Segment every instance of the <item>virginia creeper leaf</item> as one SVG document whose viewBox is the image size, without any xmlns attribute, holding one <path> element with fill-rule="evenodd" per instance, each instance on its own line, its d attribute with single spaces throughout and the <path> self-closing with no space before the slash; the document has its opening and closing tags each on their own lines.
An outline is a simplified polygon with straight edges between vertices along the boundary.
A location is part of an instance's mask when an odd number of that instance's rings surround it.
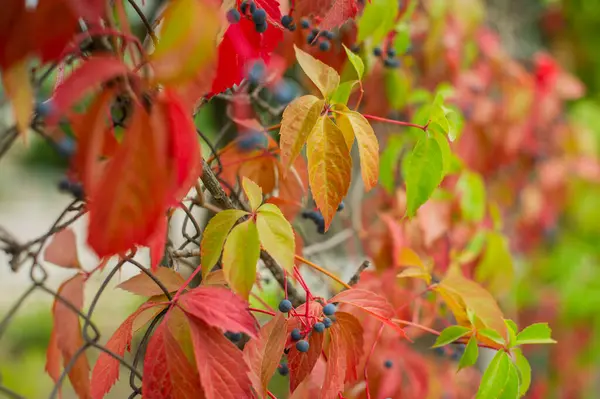
<svg viewBox="0 0 600 399">
<path fill-rule="evenodd" d="M 164 256 L 165 248 L 168 238 L 168 220 L 166 216 L 160 218 L 157 224 L 156 230 L 151 236 L 148 241 L 148 246 L 150 254 L 150 267 L 153 272 L 156 272 Z"/>
<path fill-rule="evenodd" d="M 226 239 L 233 226 L 240 218 L 249 213 L 242 210 L 224 210 L 219 212 L 211 218 L 203 233 L 200 249 L 202 272 L 203 278 L 208 274 L 219 259 Z"/>
<path fill-rule="evenodd" d="M 418 278 L 424 280 L 427 284 L 428 286 L 431 282 L 431 274 L 424 270 L 416 267 L 410 267 L 401 271 L 397 276 L 397 278 Z"/>
<path fill-rule="evenodd" d="M 297 2 L 293 17 L 308 16 L 312 15 L 321 18 L 319 25 L 320 29 L 327 30 L 335 28 L 341 25 L 347 20 L 355 17 L 358 9 L 356 0 L 305 0 Z"/>
<path fill-rule="evenodd" d="M 183 308 L 188 315 L 201 320 L 206 324 L 212 327 L 218 327 L 224 331 L 243 332 L 253 337 L 256 333 L 255 319 L 250 315 L 247 309 L 248 303 L 227 289 L 218 287 L 202 286 L 193 289 L 180 297 L 180 302 Z"/>
<path fill-rule="evenodd" d="M 356 54 L 347 48 L 345 44 L 343 44 L 343 47 L 349 60 L 354 68 L 360 81 L 363 78 L 365 66 L 361 58 Z"/>
<path fill-rule="evenodd" d="M 249 201 L 252 212 L 255 212 L 262 203 L 262 191 L 261 187 L 251 180 L 243 176 L 242 183 L 243 189 Z"/>
<path fill-rule="evenodd" d="M 358 82 L 357 80 L 351 80 L 353 81 L 348 81 L 341 83 L 332 95 L 330 101 L 333 104 L 339 104 L 346 105 L 354 88 Z"/>
<path fill-rule="evenodd" d="M 256 278 L 256 268 L 260 253 L 260 243 L 256 224 L 251 219 L 239 224 L 232 229 L 224 245 L 222 264 L 225 277 L 234 292 L 247 300 Z"/>
<path fill-rule="evenodd" d="M 463 217 L 468 221 L 479 222 L 482 220 L 485 215 L 486 203 L 486 195 L 484 182 L 481 176 L 477 173 L 465 170 L 461 175 L 457 183 L 457 190 L 460 196 L 460 205 Z"/>
<path fill-rule="evenodd" d="M 502 294 L 508 291 L 512 286 L 514 274 L 514 268 L 507 238 L 499 232 L 489 231 L 485 234 L 486 242 L 485 250 L 481 259 L 475 270 L 475 279 L 486 286 L 492 292 L 496 294 Z"/>
<path fill-rule="evenodd" d="M 509 370 L 511 361 L 508 356 L 504 351 L 500 350 L 496 354 L 490 363 L 482 376 L 480 386 L 475 399 L 481 399 L 500 398 L 500 394 L 506 385 L 509 377 Z"/>
<path fill-rule="evenodd" d="M 118 288 L 128 291 L 134 294 L 146 297 L 150 297 L 164 294 L 163 290 L 145 273 L 142 272 L 119 284 L 117 287 Z M 175 292 L 185 283 L 185 279 L 177 272 L 171 268 L 163 267 L 159 267 L 156 271 L 152 273 L 154 277 L 164 285 L 168 292 Z"/>
<path fill-rule="evenodd" d="M 78 257 L 75 234 L 71 228 L 65 228 L 52 236 L 49 243 L 44 252 L 44 260 L 59 266 L 67 268 L 81 268 Z"/>
<path fill-rule="evenodd" d="M 284 169 L 284 174 L 288 170 L 298 156 L 317 122 L 323 108 L 325 102 L 312 95 L 306 95 L 296 99 L 287 106 L 283 113 L 280 134 L 281 159 Z"/>
<path fill-rule="evenodd" d="M 462 356 L 459 362 L 458 371 L 466 367 L 469 367 L 475 364 L 477 360 L 479 354 L 477 340 L 475 336 L 472 336 L 469 340 L 466 346 L 465 351 Z"/>
<path fill-rule="evenodd" d="M 311 334 L 308 339 L 309 347 L 309 351 L 306 353 L 299 352 L 294 346 L 291 347 L 288 356 L 288 364 L 290 372 L 290 389 L 293 393 L 303 380 L 309 376 L 318 360 L 321 355 L 323 344 L 324 334 Z"/>
<path fill-rule="evenodd" d="M 519 333 L 517 334 L 516 341 L 515 345 L 532 344 L 551 344 L 557 342 L 551 338 L 551 330 L 547 323 L 535 323 L 525 328 Z"/>
<path fill-rule="evenodd" d="M 500 345 L 504 345 L 505 343 L 505 339 L 496 331 L 492 329 L 486 328 L 487 329 L 483 329 L 477 330 L 477 334 L 484 337 L 489 339 L 499 344 Z"/>
<path fill-rule="evenodd" d="M 380 43 L 393 27 L 398 11 L 399 3 L 394 0 L 373 0 L 366 3 L 358 24 L 358 32 L 357 41 L 362 42 L 367 38 L 371 37 L 373 43 Z"/>
<path fill-rule="evenodd" d="M 522 396 L 526 394 L 530 386 L 531 382 L 531 367 L 528 361 L 523 354 L 521 348 L 514 348 L 512 352 L 513 352 L 515 359 L 515 366 L 516 366 L 520 376 L 519 393 Z"/>
<path fill-rule="evenodd" d="M 317 122 L 308 139 L 307 150 L 309 180 L 315 202 L 324 217 L 325 225 L 325 231 L 327 231 L 340 203 L 347 194 L 351 178 L 352 162 L 343 133 L 328 116 L 322 116 Z"/>
<path fill-rule="evenodd" d="M 252 372 L 251 379 L 254 377 L 258 380 L 253 382 L 253 386 L 258 392 L 261 398 L 265 396 L 268 388 L 268 383 L 278 367 L 282 353 L 284 349 L 287 337 L 287 322 L 282 312 L 278 314 L 274 317 L 260 329 L 258 336 L 247 343 L 244 348 L 244 357 Z"/>
<path fill-rule="evenodd" d="M 25 135 L 28 131 L 34 107 L 34 95 L 32 86 L 30 80 L 28 64 L 25 59 L 14 64 L 6 70 L 2 71 L 2 82 L 8 98 L 10 98 L 17 129 L 21 135 Z"/>
<path fill-rule="evenodd" d="M 406 214 L 410 217 L 414 216 L 418 208 L 426 202 L 432 194 L 435 189 L 442 181 L 443 164 L 442 155 L 439 145 L 435 139 L 430 137 L 425 136 L 419 140 L 410 154 L 406 166 L 406 181 L 407 203 Z"/>
<path fill-rule="evenodd" d="M 518 332 L 518 328 L 514 321 L 507 319 L 504 320 L 504 321 L 507 328 L 508 336 L 508 343 L 509 347 L 511 347 L 515 345 L 516 340 L 516 336 Z"/>
<path fill-rule="evenodd" d="M 256 221 L 257 228 L 260 241 L 265 250 L 285 269 L 290 273 L 293 273 L 294 260 L 295 238 L 293 230 L 291 225 L 276 205 L 270 204 L 263 204 L 258 210 Z"/>
<path fill-rule="evenodd" d="M 465 336 L 471 332 L 471 329 L 461 326 L 455 325 L 457 326 L 450 326 L 443 330 L 436 340 L 432 348 L 443 346 L 455 341 L 460 338 Z"/>
<path fill-rule="evenodd" d="M 519 386 L 519 376 L 517 368 L 513 362 L 509 358 L 509 362 L 508 377 L 504 388 L 501 392 L 499 399 L 510 399 L 519 398 L 520 387 Z"/>
<path fill-rule="evenodd" d="M 300 49 L 294 45 L 295 54 L 299 64 L 305 73 L 317 87 L 323 96 L 323 98 L 328 98 L 336 89 L 339 85 L 340 81 L 340 76 L 334 69 L 313 57 L 309 54 Z"/>
</svg>

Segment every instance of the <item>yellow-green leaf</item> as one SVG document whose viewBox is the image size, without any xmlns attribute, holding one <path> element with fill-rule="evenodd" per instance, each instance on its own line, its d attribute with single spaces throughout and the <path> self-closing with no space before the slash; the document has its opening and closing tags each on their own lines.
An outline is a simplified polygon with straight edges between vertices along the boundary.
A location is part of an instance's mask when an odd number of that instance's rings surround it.
<svg viewBox="0 0 600 399">
<path fill-rule="evenodd" d="M 293 273 L 295 246 L 295 236 L 291 225 L 282 213 L 280 209 L 274 204 L 266 203 L 259 207 L 256 222 L 260 241 L 265 250 L 285 269 L 290 273 Z"/>
<path fill-rule="evenodd" d="M 357 80 L 351 80 L 353 81 L 348 81 L 341 83 L 332 95 L 330 100 L 332 104 L 339 104 L 346 105 L 353 90 L 355 86 L 358 82 Z"/>
<path fill-rule="evenodd" d="M 471 331 L 470 329 L 462 326 L 454 325 L 456 326 L 450 326 L 443 330 L 437 338 L 432 348 L 435 348 L 439 347 L 444 346 L 457 340 L 469 334 Z"/>
<path fill-rule="evenodd" d="M 2 71 L 2 78 L 4 87 L 9 98 L 10 98 L 16 125 L 20 134 L 24 136 L 29 128 L 34 106 L 34 97 L 33 90 L 30 79 L 27 61 L 23 60 L 12 65 L 9 69 Z"/>
<path fill-rule="evenodd" d="M 160 28 L 159 42 L 155 50 L 150 56 L 155 79 L 164 84 L 179 84 L 184 83 L 196 77 L 199 72 L 216 59 L 216 42 L 223 20 L 218 3 L 206 0 L 176 0 L 169 3 L 165 11 L 163 21 Z"/>
<path fill-rule="evenodd" d="M 451 150 L 449 142 L 446 136 L 437 131 L 430 132 L 433 136 L 433 137 L 437 142 L 441 150 L 443 167 L 442 177 L 444 177 L 450 172 L 452 168 L 453 154 Z"/>
<path fill-rule="evenodd" d="M 359 80 L 361 80 L 364 74 L 364 68 L 365 70 L 364 64 L 361 58 L 353 52 L 346 47 L 343 43 L 343 47 L 346 53 L 349 60 L 353 66 L 357 74 Z"/>
<path fill-rule="evenodd" d="M 262 202 L 262 190 L 260 186 L 259 186 L 253 181 L 244 176 L 242 182 L 243 189 L 249 201 L 251 208 L 252 212 L 256 211 Z"/>
<path fill-rule="evenodd" d="M 527 392 L 530 386 L 531 382 L 531 367 L 528 361 L 523 354 L 521 348 L 514 348 L 512 351 L 514 355 L 515 359 L 515 365 L 519 373 L 520 378 L 519 393 L 522 397 Z"/>
<path fill-rule="evenodd" d="M 431 275 L 426 271 L 422 269 L 415 267 L 410 267 L 403 270 L 397 276 L 397 278 L 418 278 L 424 280 L 427 284 L 428 286 L 431 282 Z"/>
<path fill-rule="evenodd" d="M 288 105 L 283 113 L 280 134 L 281 161 L 286 172 L 300 153 L 319 117 L 325 103 L 323 100 L 311 95 L 307 95 L 298 98 Z"/>
<path fill-rule="evenodd" d="M 324 116 L 319 118 L 307 142 L 307 150 L 309 181 L 314 199 L 324 218 L 325 224 L 325 231 L 327 231 L 340 203 L 346 195 L 350 184 L 352 165 L 352 160 L 343 133 L 328 116 Z"/>
<path fill-rule="evenodd" d="M 411 217 L 415 215 L 417 209 L 427 201 L 437 186 L 441 183 L 443 176 L 443 158 L 441 150 L 437 141 L 431 137 L 424 136 L 418 141 L 413 150 L 408 157 L 405 174 L 406 175 L 407 206 L 406 211 L 407 215 Z"/>
<path fill-rule="evenodd" d="M 457 183 L 457 190 L 460 195 L 460 204 L 462 215 L 467 221 L 480 222 L 485 215 L 486 205 L 486 194 L 484 181 L 481 176 L 477 173 L 466 170 L 462 172 L 462 173 Z"/>
<path fill-rule="evenodd" d="M 346 137 L 349 130 L 353 133 L 357 140 L 361 165 L 361 172 L 366 191 L 368 191 L 377 185 L 379 174 L 379 143 L 371 126 L 365 117 L 358 112 L 349 110 L 346 106 L 342 113 L 338 114 L 337 120 L 339 128 L 343 131 Z M 349 145 L 349 150 L 352 148 Z"/>
<path fill-rule="evenodd" d="M 313 57 L 309 54 L 300 49 L 294 45 L 295 53 L 299 64 L 305 73 L 321 92 L 324 98 L 328 98 L 337 88 L 340 82 L 340 76 L 334 69 Z"/>
<path fill-rule="evenodd" d="M 477 341 L 475 336 L 472 336 L 469 340 L 466 346 L 465 351 L 462 356 L 459 362 L 458 369 L 460 370 L 466 367 L 469 367 L 475 364 L 477 360 L 479 354 Z"/>
<path fill-rule="evenodd" d="M 225 278 L 234 292 L 244 299 L 248 300 L 250 292 L 256 280 L 256 268 L 260 253 L 260 245 L 257 227 L 255 223 L 250 219 L 234 227 L 226 240 L 223 253 L 223 270 Z"/>
<path fill-rule="evenodd" d="M 490 363 L 482 376 L 480 386 L 475 399 L 498 399 L 506 386 L 509 379 L 509 369 L 512 362 L 505 351 L 499 350 Z"/>
<path fill-rule="evenodd" d="M 502 294 L 509 291 L 513 282 L 514 272 L 513 263 L 507 240 L 500 232 L 490 231 L 486 235 L 486 247 L 482 258 L 475 271 L 475 279 L 486 286 L 489 290 L 495 294 Z"/>
<path fill-rule="evenodd" d="M 223 246 L 227 236 L 235 223 L 243 216 L 249 213 L 242 210 L 223 210 L 215 215 L 209 222 L 204 230 L 200 248 L 201 263 L 202 269 L 202 276 L 204 277 L 209 273 L 220 257 Z"/>
<path fill-rule="evenodd" d="M 524 329 L 517 335 L 515 345 L 532 344 L 552 344 L 557 342 L 551 338 L 551 330 L 548 323 L 536 323 L 529 326 Z"/>
<path fill-rule="evenodd" d="M 363 42 L 366 38 L 371 37 L 373 43 L 380 43 L 394 26 L 395 21 L 398 11 L 399 2 L 396 0 L 373 0 L 366 3 L 360 19 L 358 23 L 358 33 L 357 42 Z"/>
</svg>

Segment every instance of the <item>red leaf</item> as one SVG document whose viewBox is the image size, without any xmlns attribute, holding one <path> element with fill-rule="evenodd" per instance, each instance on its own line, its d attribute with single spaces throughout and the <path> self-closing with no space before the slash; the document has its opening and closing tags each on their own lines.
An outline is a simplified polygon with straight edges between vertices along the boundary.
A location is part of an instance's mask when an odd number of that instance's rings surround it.
<svg viewBox="0 0 600 399">
<path fill-rule="evenodd" d="M 105 352 L 101 352 L 92 371 L 91 384 L 91 395 L 92 399 L 102 399 L 110 390 L 119 377 L 119 361 Z M 114 333 L 106 344 L 105 348 L 123 357 L 126 350 L 130 351 L 134 321 L 141 313 L 155 305 L 151 303 L 146 303 L 141 306 L 124 321 Z"/>
<path fill-rule="evenodd" d="M 251 377 L 254 387 L 258 392 L 260 397 L 264 397 L 269 382 L 279 364 L 285 345 L 287 337 L 287 321 L 282 313 L 278 313 L 277 315 L 262 327 L 257 338 L 253 339 L 246 344 L 244 348 L 244 357 L 252 372 Z"/>
<path fill-rule="evenodd" d="M 144 399 L 199 399 L 204 398 L 198 373 L 188 359 L 170 330 L 166 319 L 156 329 L 149 341 L 145 357 L 143 374 L 144 374 L 142 389 Z"/>
<path fill-rule="evenodd" d="M 49 243 L 44 252 L 44 260 L 59 266 L 67 268 L 81 268 L 78 258 L 75 235 L 72 229 L 66 228 L 53 235 Z"/>
<path fill-rule="evenodd" d="M 300 352 L 292 345 L 288 354 L 288 364 L 290 372 L 290 388 L 292 393 L 304 379 L 309 376 L 318 360 L 321 355 L 323 344 L 324 334 L 311 334 L 308 340 L 309 346 L 309 351 L 305 353 Z"/>
<path fill-rule="evenodd" d="M 164 294 L 161 288 L 145 273 L 142 272 L 123 282 L 116 287 L 130 292 L 134 294 L 146 297 L 150 297 Z M 169 292 L 175 292 L 185 283 L 185 279 L 177 272 L 172 269 L 164 267 L 160 267 L 155 271 L 153 273 L 154 277 L 162 283 Z"/>
<path fill-rule="evenodd" d="M 364 347 L 363 338 L 363 329 L 361 324 L 358 319 L 351 314 L 344 312 L 336 312 L 336 320 L 330 330 L 332 335 L 336 335 L 345 346 L 346 371 L 345 382 L 351 382 L 358 379 L 358 366 L 362 356 Z"/>
<path fill-rule="evenodd" d="M 147 245 L 165 213 L 168 188 L 167 173 L 164 147 L 160 147 L 160 138 L 153 134 L 148 115 L 139 103 L 134 103 L 135 105 L 131 123 L 125 134 L 124 140 L 114 157 L 110 160 L 96 189 L 90 198 L 89 213 L 88 243 L 99 257 L 103 257 L 125 252 L 137 245 Z"/>
<path fill-rule="evenodd" d="M 150 251 L 151 269 L 154 272 L 156 272 L 163 257 L 165 248 L 167 241 L 168 225 L 168 221 L 166 217 L 162 217 L 159 222 L 157 227 L 154 233 L 150 239 L 148 245 Z"/>
<path fill-rule="evenodd" d="M 86 95 L 88 91 L 94 88 L 98 88 L 100 84 L 121 75 L 127 75 L 129 72 L 129 67 L 117 58 L 110 56 L 96 56 L 85 61 L 81 66 L 68 76 L 66 80 L 56 88 L 52 98 L 52 103 L 53 115 L 47 119 L 49 124 L 56 123 L 59 117 L 63 115 L 66 111 Z"/>
<path fill-rule="evenodd" d="M 56 298 L 53 305 L 53 314 L 54 322 L 51 340 L 47 353 L 46 369 L 53 379 L 56 375 L 58 363 L 57 358 L 59 352 L 63 359 L 63 366 L 67 366 L 77 351 L 84 345 L 79 320 L 79 315 L 61 301 Z M 79 398 L 90 398 L 89 364 L 85 353 L 79 355 L 68 375 L 72 386 Z M 81 309 L 83 305 L 83 292 L 84 274 L 77 274 L 65 282 L 59 287 L 57 294 L 77 309 Z"/>
<path fill-rule="evenodd" d="M 249 312 L 247 303 L 228 289 L 204 286 L 196 288 L 181 296 L 180 302 L 183 308 L 188 315 L 198 319 L 210 326 L 219 328 L 225 331 L 242 332 L 254 337 L 256 334 L 256 324 L 255 320 Z"/>
<path fill-rule="evenodd" d="M 355 17 L 358 10 L 356 0 L 305 0 L 297 2 L 295 12 L 296 17 L 313 15 L 321 18 L 320 29 L 331 29 L 339 26 L 349 19 Z"/>
<path fill-rule="evenodd" d="M 373 292 L 361 289 L 349 289 L 338 294 L 329 300 L 329 303 L 333 303 L 337 302 L 344 303 L 355 306 L 367 312 L 392 328 L 403 336 L 404 338 L 409 339 L 404 330 L 404 329 L 394 323 L 390 320 L 396 315 L 394 309 L 390 303 L 383 297 Z"/>
<path fill-rule="evenodd" d="M 190 327 L 196 362 L 205 396 L 209 399 L 251 398 L 251 382 L 248 376 L 249 370 L 241 351 L 225 337 L 221 331 L 208 325 L 199 319 L 189 318 Z"/>
</svg>

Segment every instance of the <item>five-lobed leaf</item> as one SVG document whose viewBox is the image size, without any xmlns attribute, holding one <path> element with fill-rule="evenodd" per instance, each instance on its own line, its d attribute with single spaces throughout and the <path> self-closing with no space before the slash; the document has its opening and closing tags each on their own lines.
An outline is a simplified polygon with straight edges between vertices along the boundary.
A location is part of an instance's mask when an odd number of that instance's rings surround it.
<svg viewBox="0 0 600 399">
<path fill-rule="evenodd" d="M 232 229 L 224 245 L 222 264 L 225 277 L 232 290 L 243 298 L 247 300 L 256 279 L 256 270 L 257 264 L 260 254 L 260 244 L 257 226 L 252 220 L 248 220 L 239 224 Z"/>
<path fill-rule="evenodd" d="M 453 342 L 460 338 L 465 336 L 471 332 L 471 329 L 466 327 L 462 326 L 455 325 L 457 326 L 452 326 L 448 327 L 442 331 L 436 340 L 432 348 L 443 346 Z"/>
<path fill-rule="evenodd" d="M 208 274 L 219 259 L 227 236 L 236 222 L 242 217 L 248 214 L 245 210 L 223 210 L 211 218 L 204 231 L 200 247 L 201 264 L 203 278 Z"/>
<path fill-rule="evenodd" d="M 340 82 L 340 75 L 331 67 L 316 59 L 309 54 L 300 49 L 294 45 L 295 52 L 298 63 L 305 73 L 317 87 L 325 99 L 329 97 L 337 88 Z"/>
<path fill-rule="evenodd" d="M 407 203 L 406 214 L 411 217 L 414 216 L 418 208 L 426 202 L 441 182 L 443 177 L 443 164 L 442 153 L 437 140 L 431 137 L 425 136 L 419 139 L 419 140 L 410 154 L 406 164 L 405 176 L 407 197 Z"/>
<path fill-rule="evenodd" d="M 295 236 L 291 225 L 276 205 L 270 204 L 263 204 L 258 210 L 256 218 L 256 223 L 260 242 L 266 251 L 285 269 L 290 273 L 293 273 L 295 245 Z"/>
<path fill-rule="evenodd" d="M 547 323 L 535 323 L 525 328 L 517 334 L 516 339 L 515 345 L 532 344 L 552 344 L 557 342 L 551 338 L 551 330 Z"/>
<path fill-rule="evenodd" d="M 465 351 L 462 356 L 459 362 L 458 369 L 460 370 L 466 367 L 469 367 L 475 364 L 477 360 L 479 354 L 477 340 L 475 336 L 472 336 L 469 340 L 466 346 Z"/>
</svg>

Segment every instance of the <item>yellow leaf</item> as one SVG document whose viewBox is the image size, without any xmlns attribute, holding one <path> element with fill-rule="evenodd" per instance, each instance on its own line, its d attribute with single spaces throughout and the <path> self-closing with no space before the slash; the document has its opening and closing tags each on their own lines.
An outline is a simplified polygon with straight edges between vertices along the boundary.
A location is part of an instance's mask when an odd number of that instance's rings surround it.
<svg viewBox="0 0 600 399">
<path fill-rule="evenodd" d="M 165 11 L 160 33 L 159 43 L 150 58 L 155 77 L 160 83 L 171 85 L 181 84 L 196 78 L 197 72 L 216 60 L 216 40 L 224 20 L 223 16 L 217 3 L 209 0 L 175 0 L 170 3 Z"/>
<path fill-rule="evenodd" d="M 418 278 L 424 280 L 429 286 L 431 283 L 431 275 L 426 271 L 422 269 L 415 267 L 410 267 L 405 269 L 397 275 L 397 278 Z"/>
<path fill-rule="evenodd" d="M 283 113 L 280 134 L 281 161 L 284 167 L 284 171 L 287 171 L 300 153 L 306 141 L 317 121 L 323 108 L 325 101 L 311 95 L 307 95 L 298 98 L 288 105 Z"/>
<path fill-rule="evenodd" d="M 351 131 L 357 139 L 361 166 L 361 173 L 365 186 L 365 190 L 368 191 L 377 185 L 379 174 L 379 146 L 377 138 L 371 126 L 365 117 L 359 113 L 351 110 L 344 106 L 345 110 L 337 117 L 339 128 L 344 132 Z"/>
<path fill-rule="evenodd" d="M 400 266 L 410 266 L 417 267 L 424 271 L 427 271 L 427 269 L 420 258 L 419 255 L 409 248 L 404 247 L 398 252 L 397 263 Z"/>
<path fill-rule="evenodd" d="M 352 161 L 343 133 L 328 116 L 321 116 L 317 122 L 308 139 L 307 150 L 309 181 L 314 199 L 324 218 L 326 232 L 337 210 L 338 206 L 346 195 L 350 184 L 352 165 Z"/>
<path fill-rule="evenodd" d="M 324 98 L 328 98 L 337 88 L 340 82 L 340 76 L 334 69 L 313 57 L 309 54 L 303 51 L 294 45 L 295 53 L 299 64 L 303 70 L 320 91 Z"/>
<path fill-rule="evenodd" d="M 202 273 L 204 279 L 219 259 L 226 238 L 233 226 L 241 217 L 249 213 L 242 210 L 223 210 L 215 215 L 208 223 L 203 233 L 200 250 Z"/>
<path fill-rule="evenodd" d="M 11 66 L 9 69 L 2 71 L 3 84 L 7 94 L 11 101 L 16 125 L 18 130 L 21 135 L 25 135 L 28 131 L 33 111 L 34 103 L 34 98 L 33 89 L 29 77 L 29 72 L 27 62 L 23 60 Z"/>
<path fill-rule="evenodd" d="M 483 324 L 485 328 L 490 328 L 500 333 L 503 338 L 507 339 L 507 332 L 503 314 L 492 295 L 480 285 L 474 281 L 465 278 L 459 268 L 451 267 L 446 276 L 434 289 L 440 293 L 453 313 L 459 324 L 463 325 L 470 326 L 467 314 L 467 309 L 471 309 L 473 312 Z"/>
<path fill-rule="evenodd" d="M 256 280 L 256 267 L 260 253 L 260 245 L 257 227 L 255 223 L 250 219 L 234 227 L 228 237 L 224 247 L 222 263 L 225 278 L 234 292 L 244 299 L 248 300 L 250 292 Z"/>
<path fill-rule="evenodd" d="M 493 293 L 497 295 L 503 294 L 510 290 L 513 282 L 514 274 L 514 270 L 513 263 L 507 240 L 501 233 L 491 231 L 486 234 L 487 241 L 484 254 L 475 271 L 475 279 L 484 285 Z"/>
<path fill-rule="evenodd" d="M 273 204 L 268 203 L 262 205 L 258 210 L 257 218 L 256 220 L 260 242 L 266 251 L 285 269 L 290 273 L 293 273 L 295 246 L 295 237 L 292 227 L 279 208 Z"/>
<path fill-rule="evenodd" d="M 242 182 L 243 189 L 245 193 L 248 198 L 250 206 L 251 206 L 252 212 L 256 211 L 262 202 L 262 189 L 253 181 L 244 176 Z"/>
</svg>

